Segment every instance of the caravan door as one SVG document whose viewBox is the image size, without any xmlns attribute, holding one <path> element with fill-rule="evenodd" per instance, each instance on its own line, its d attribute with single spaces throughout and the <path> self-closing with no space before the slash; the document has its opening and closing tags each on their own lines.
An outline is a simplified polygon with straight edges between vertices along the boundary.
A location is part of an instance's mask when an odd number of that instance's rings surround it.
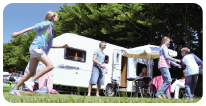
<svg viewBox="0 0 206 106">
<path fill-rule="evenodd" d="M 122 52 L 119 50 L 114 50 L 113 53 L 113 68 L 112 79 L 116 79 L 116 80 L 120 81 L 121 77 L 121 65 L 122 61 L 121 63 L 122 59 Z"/>
</svg>

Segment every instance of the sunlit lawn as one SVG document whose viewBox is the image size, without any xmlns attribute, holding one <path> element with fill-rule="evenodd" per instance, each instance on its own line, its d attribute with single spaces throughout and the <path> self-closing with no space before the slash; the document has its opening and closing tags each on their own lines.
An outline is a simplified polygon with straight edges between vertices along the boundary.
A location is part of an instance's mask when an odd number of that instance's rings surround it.
<svg viewBox="0 0 206 106">
<path fill-rule="evenodd" d="M 180 99 L 164 99 L 148 98 L 144 98 L 126 97 L 113 97 L 99 96 L 101 97 L 91 96 L 90 97 L 83 95 L 78 95 L 60 94 L 45 94 L 27 93 L 20 93 L 23 95 L 19 96 L 13 95 L 8 92 L 14 85 L 12 83 L 11 87 L 9 84 L 4 84 L 3 87 L 3 94 L 6 101 L 13 103 L 193 103 L 197 102 L 202 98 L 188 99 L 184 98 Z"/>
<path fill-rule="evenodd" d="M 3 92 L 4 97 L 6 101 L 13 103 L 193 103 L 197 102 L 202 98 L 188 99 L 185 98 L 181 99 L 165 99 L 147 98 L 142 98 L 124 97 L 110 97 L 100 96 L 102 97 L 90 96 L 91 97 L 81 95 L 77 95 L 59 94 L 44 94 L 26 93 L 22 93 L 22 95 L 20 96 L 13 95 L 8 92 Z"/>
</svg>

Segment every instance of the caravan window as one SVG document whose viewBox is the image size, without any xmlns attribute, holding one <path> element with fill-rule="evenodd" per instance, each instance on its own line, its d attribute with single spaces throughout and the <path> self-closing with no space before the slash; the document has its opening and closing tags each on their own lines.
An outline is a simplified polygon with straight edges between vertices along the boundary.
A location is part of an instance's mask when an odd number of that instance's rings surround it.
<svg viewBox="0 0 206 106">
<path fill-rule="evenodd" d="M 116 57 L 117 55 L 116 59 L 116 63 L 119 63 L 119 53 L 117 53 Z"/>
<path fill-rule="evenodd" d="M 64 54 L 64 58 L 68 60 L 76 61 L 81 62 L 86 62 L 86 51 L 84 50 L 74 48 L 70 47 L 66 48 L 65 49 Z"/>
<path fill-rule="evenodd" d="M 109 62 L 109 56 L 107 55 L 105 55 L 105 61 L 104 59 L 105 64 L 108 64 Z"/>
</svg>

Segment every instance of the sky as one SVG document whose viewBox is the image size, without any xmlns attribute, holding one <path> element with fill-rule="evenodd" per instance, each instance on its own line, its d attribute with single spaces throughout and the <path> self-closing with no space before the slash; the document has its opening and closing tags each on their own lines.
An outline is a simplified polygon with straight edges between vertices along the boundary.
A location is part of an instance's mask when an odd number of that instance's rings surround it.
<svg viewBox="0 0 206 106">
<path fill-rule="evenodd" d="M 3 7 L 2 12 L 3 10 L 3 43 L 7 43 L 11 41 L 9 40 L 12 40 L 11 35 L 13 32 L 18 32 L 26 28 L 31 27 L 35 24 L 39 22 L 43 21 L 46 14 L 49 10 L 59 11 L 60 10 L 60 6 L 63 6 L 63 3 L 8 3 L 5 5 L 4 3 Z M 74 5 L 74 3 L 66 3 L 69 5 Z M 199 5 L 202 3 L 198 3 Z M 78 3 L 78 0 L 77 1 Z"/>
<path fill-rule="evenodd" d="M 61 5 L 63 8 L 63 3 L 10 3 L 4 7 L 3 14 L 3 43 L 7 43 L 11 41 L 9 40 L 12 40 L 11 35 L 13 32 L 18 32 L 29 27 L 31 27 L 35 24 L 44 20 L 44 18 L 47 12 L 51 10 L 55 11 L 59 11 Z M 74 3 L 69 3 L 66 5 L 74 5 Z"/>
</svg>

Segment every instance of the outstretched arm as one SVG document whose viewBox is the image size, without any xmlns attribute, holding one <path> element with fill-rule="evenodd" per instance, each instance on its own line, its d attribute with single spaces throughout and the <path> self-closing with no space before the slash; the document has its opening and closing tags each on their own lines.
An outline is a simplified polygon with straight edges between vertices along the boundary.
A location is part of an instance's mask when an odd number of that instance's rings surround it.
<svg viewBox="0 0 206 106">
<path fill-rule="evenodd" d="M 32 30 L 32 27 L 28 27 L 30 28 L 27 28 L 19 32 L 15 32 L 11 34 L 11 37 L 14 38 L 26 32 L 28 32 Z"/>
<path fill-rule="evenodd" d="M 52 48 L 66 48 L 70 46 L 67 44 L 63 44 L 65 45 L 52 45 Z"/>
<path fill-rule="evenodd" d="M 176 67 L 181 68 L 183 67 L 181 65 L 176 63 L 172 61 L 170 61 L 171 64 Z"/>
<path fill-rule="evenodd" d="M 169 56 L 169 51 L 167 47 L 165 45 L 163 48 L 163 52 L 165 57 L 165 59 L 171 60 L 169 61 L 174 62 L 171 64 L 175 66 L 178 65 L 174 63 L 176 62 L 181 63 L 181 60 L 173 58 Z"/>
<path fill-rule="evenodd" d="M 177 59 L 173 58 L 169 56 L 169 51 L 167 47 L 165 46 L 163 47 L 163 51 L 165 58 L 166 59 L 167 59 L 174 62 L 177 62 Z"/>
</svg>

